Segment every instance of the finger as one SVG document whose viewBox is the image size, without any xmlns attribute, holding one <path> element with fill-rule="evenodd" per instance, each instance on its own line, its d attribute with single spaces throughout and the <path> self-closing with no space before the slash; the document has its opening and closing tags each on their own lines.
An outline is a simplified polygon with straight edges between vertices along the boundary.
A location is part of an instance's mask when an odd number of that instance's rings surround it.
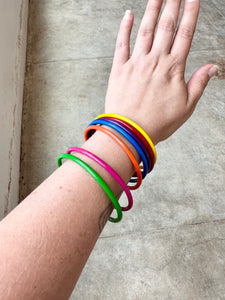
<svg viewBox="0 0 225 300">
<path fill-rule="evenodd" d="M 198 101 L 202 95 L 211 77 L 215 76 L 218 72 L 218 67 L 215 65 L 209 64 L 202 67 L 195 72 L 192 76 L 188 82 L 187 86 L 188 92 L 188 105 L 192 108 L 194 109 Z"/>
<path fill-rule="evenodd" d="M 156 50 L 158 54 L 159 53 L 168 53 L 170 52 L 173 41 L 173 39 L 177 24 L 178 20 L 181 2 L 181 0 L 167 0 L 166 3 L 165 7 L 163 11 L 160 19 L 159 22 L 156 35 L 153 43 L 152 50 L 154 51 Z"/>
<path fill-rule="evenodd" d="M 130 10 L 126 10 L 125 14 L 121 23 L 117 39 L 115 52 L 114 57 L 113 65 L 115 66 L 123 64 L 127 62 L 127 61 L 130 57 L 130 37 L 133 24 L 134 17 Z"/>
<path fill-rule="evenodd" d="M 186 0 L 184 10 L 183 16 L 177 32 L 171 52 L 178 60 L 184 63 L 185 63 L 190 50 L 195 30 L 198 18 L 199 12 L 200 4 L 199 0 Z"/>
<path fill-rule="evenodd" d="M 154 36 L 155 29 L 160 11 L 162 6 L 163 0 L 149 0 L 147 5 L 146 10 L 139 29 L 134 49 L 133 54 L 133 56 L 138 56 L 141 54 L 148 54 L 151 49 Z"/>
</svg>

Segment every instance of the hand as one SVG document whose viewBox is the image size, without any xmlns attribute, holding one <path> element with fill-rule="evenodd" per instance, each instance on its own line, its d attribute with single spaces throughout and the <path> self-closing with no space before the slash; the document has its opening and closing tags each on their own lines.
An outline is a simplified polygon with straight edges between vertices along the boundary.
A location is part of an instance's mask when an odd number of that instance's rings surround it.
<svg viewBox="0 0 225 300">
<path fill-rule="evenodd" d="M 127 11 L 122 21 L 118 35 L 113 64 L 106 98 L 105 109 L 106 113 L 117 113 L 133 120 L 145 130 L 155 144 L 167 138 L 177 130 L 192 114 L 210 78 L 217 73 L 218 69 L 216 65 L 208 64 L 202 67 L 193 74 L 187 84 L 184 77 L 187 57 L 189 53 L 198 18 L 200 4 L 199 0 L 186 0 L 183 15 L 178 30 L 176 30 L 180 9 L 181 0 L 167 0 L 163 11 L 155 34 L 156 27 L 163 0 L 149 0 L 142 22 L 140 26 L 132 56 L 130 58 L 130 36 L 134 18 L 131 12 Z"/>
</svg>

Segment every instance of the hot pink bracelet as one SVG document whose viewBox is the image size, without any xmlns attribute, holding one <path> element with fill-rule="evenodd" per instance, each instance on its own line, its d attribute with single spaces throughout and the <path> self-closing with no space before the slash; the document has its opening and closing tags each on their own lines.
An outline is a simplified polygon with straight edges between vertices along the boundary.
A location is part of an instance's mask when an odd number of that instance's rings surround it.
<svg viewBox="0 0 225 300">
<path fill-rule="evenodd" d="M 74 147 L 70 147 L 67 151 L 68 155 L 69 154 L 72 152 L 78 152 L 90 158 L 96 162 L 104 168 L 113 176 L 123 189 L 127 196 L 128 200 L 128 206 L 124 207 L 121 207 L 122 211 L 127 211 L 131 209 L 133 205 L 133 198 L 131 193 L 126 184 L 123 180 L 117 173 L 116 171 L 111 168 L 111 167 L 98 157 L 90 152 L 82 148 Z"/>
</svg>

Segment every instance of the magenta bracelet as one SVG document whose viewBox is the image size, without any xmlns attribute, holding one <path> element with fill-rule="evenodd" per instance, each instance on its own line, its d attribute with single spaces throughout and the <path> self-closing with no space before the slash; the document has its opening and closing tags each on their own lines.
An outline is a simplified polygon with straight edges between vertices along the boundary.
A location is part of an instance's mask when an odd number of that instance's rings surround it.
<svg viewBox="0 0 225 300">
<path fill-rule="evenodd" d="M 123 180 L 117 173 L 116 171 L 111 168 L 111 167 L 98 157 L 90 152 L 82 148 L 74 147 L 70 147 L 67 151 L 68 155 L 69 154 L 72 152 L 78 152 L 90 158 L 96 162 L 108 171 L 115 179 L 120 185 L 123 189 L 127 196 L 128 200 L 128 206 L 124 207 L 121 207 L 122 211 L 127 211 L 131 209 L 133 205 L 133 198 L 131 193 L 125 182 Z"/>
</svg>

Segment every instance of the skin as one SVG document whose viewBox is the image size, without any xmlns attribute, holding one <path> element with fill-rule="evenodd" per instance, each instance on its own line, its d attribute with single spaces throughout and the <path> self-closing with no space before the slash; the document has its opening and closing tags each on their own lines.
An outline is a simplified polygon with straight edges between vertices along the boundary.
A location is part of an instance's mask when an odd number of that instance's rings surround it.
<svg viewBox="0 0 225 300">
<path fill-rule="evenodd" d="M 5 218 L 0 222 L 0 299 L 24 299 L 68 299 L 108 217 L 112 211 L 112 205 L 106 194 L 97 182 L 83 169 L 75 163 L 68 161 L 48 178 Z M 119 114 L 131 119 L 142 127 L 151 138 L 155 145 L 175 132 L 192 114 L 211 76 L 217 74 L 217 67 L 211 64 L 206 65 L 195 72 L 186 84 L 184 77 L 186 61 L 189 52 L 197 21 L 199 10 L 199 0 L 191 1 L 186 0 L 183 16 L 178 30 L 174 38 L 180 7 L 180 0 L 167 0 L 156 30 L 156 25 L 163 0 L 149 0 L 139 31 L 133 53 L 130 58 L 130 37 L 134 16 L 128 12 L 122 20 L 117 41 L 113 65 L 106 97 L 105 112 Z M 127 183 L 134 172 L 134 168 L 125 152 L 109 137 L 101 132 L 96 132 L 82 147 L 98 156 L 109 164 Z M 76 155 L 86 162 L 100 174 L 104 179 L 118 198 L 122 191 L 120 187 L 111 176 L 93 161 L 81 155 Z M 138 160 L 140 160 L 137 152 L 128 142 L 124 140 L 132 151 Z"/>
</svg>

